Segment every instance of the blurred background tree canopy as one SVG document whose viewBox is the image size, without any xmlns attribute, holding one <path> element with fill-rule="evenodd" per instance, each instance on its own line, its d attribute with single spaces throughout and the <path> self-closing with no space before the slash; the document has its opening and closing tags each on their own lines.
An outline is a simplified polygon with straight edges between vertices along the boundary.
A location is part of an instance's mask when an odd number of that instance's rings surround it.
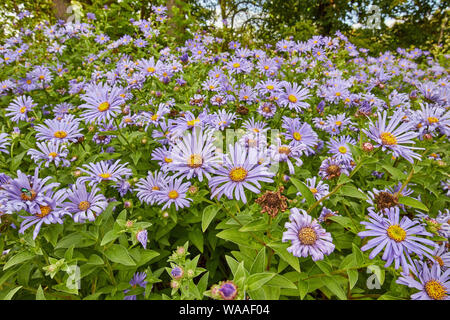
<svg viewBox="0 0 450 320">
<path fill-rule="evenodd" d="M 54 23 L 59 19 L 67 20 L 71 13 L 71 6 L 79 7 L 83 13 L 93 12 L 101 19 L 107 19 L 108 25 L 107 33 L 112 37 L 118 37 L 126 33 L 132 33 L 133 29 L 128 21 L 132 18 L 147 19 L 152 13 L 151 7 L 161 5 L 167 6 L 169 19 L 167 26 L 175 40 L 183 41 L 191 37 L 194 32 L 206 30 L 225 39 L 225 46 L 228 41 L 235 40 L 248 44 L 274 43 L 282 39 L 291 37 L 295 40 L 304 41 L 315 35 L 332 35 L 337 31 L 344 33 L 355 45 L 368 48 L 373 56 L 387 50 L 394 51 L 397 47 L 408 48 L 412 46 L 442 53 L 448 52 L 449 42 L 449 0 L 288 0 L 106 0 L 3 0 L 0 8 L 1 38 L 9 36 L 8 30 L 17 23 L 19 27 L 32 27 L 17 19 L 21 11 L 28 10 L 36 20 Z"/>
</svg>

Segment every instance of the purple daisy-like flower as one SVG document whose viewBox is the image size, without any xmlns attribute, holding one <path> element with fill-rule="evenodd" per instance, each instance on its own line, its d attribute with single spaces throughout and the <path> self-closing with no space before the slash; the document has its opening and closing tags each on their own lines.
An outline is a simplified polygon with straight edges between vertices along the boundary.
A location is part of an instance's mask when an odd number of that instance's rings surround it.
<svg viewBox="0 0 450 320">
<path fill-rule="evenodd" d="M 130 281 L 129 283 L 132 287 L 134 289 L 138 286 L 145 288 L 147 284 L 147 281 L 145 280 L 147 276 L 145 272 L 136 272 L 133 277 Z M 136 295 L 129 295 L 124 297 L 124 300 L 135 300 L 137 299 Z M 123 291 L 126 293 L 130 291 L 129 289 Z"/>
<path fill-rule="evenodd" d="M 2 152 L 8 154 L 9 154 L 9 151 L 7 149 L 8 146 L 10 146 L 10 138 L 8 134 L 6 133 L 0 133 L 0 152 Z"/>
<path fill-rule="evenodd" d="M 394 261 L 396 270 L 401 266 L 406 274 L 410 268 L 412 263 L 410 254 L 414 253 L 421 257 L 424 255 L 430 258 L 436 245 L 433 241 L 419 236 L 432 236 L 432 234 L 426 231 L 425 228 L 416 221 L 411 220 L 405 216 L 400 220 L 400 213 L 399 208 L 393 208 L 385 209 L 386 216 L 377 213 L 373 210 L 369 209 L 369 221 L 364 221 L 360 223 L 366 226 L 366 230 L 357 234 L 361 237 L 374 237 L 365 245 L 360 249 L 364 251 L 374 248 L 368 257 L 372 259 L 380 253 L 384 249 L 382 259 L 386 261 L 385 267 L 390 266 Z M 426 246 L 431 246 L 431 249 Z"/>
<path fill-rule="evenodd" d="M 290 109 L 295 111 L 300 112 L 304 109 L 309 108 L 309 104 L 303 100 L 310 98 L 309 89 L 305 88 L 301 88 L 298 84 L 294 83 L 293 84 L 285 82 L 284 87 L 286 91 L 285 94 L 281 95 L 279 102 L 282 106 L 286 106 Z"/>
<path fill-rule="evenodd" d="M 183 183 L 183 178 L 175 179 L 172 178 L 162 185 L 161 189 L 155 192 L 155 201 L 159 204 L 164 203 L 162 210 L 167 208 L 174 204 L 177 210 L 185 207 L 189 207 L 191 199 L 186 198 L 186 194 L 189 188 L 190 184 L 189 182 Z"/>
<path fill-rule="evenodd" d="M 420 160 L 421 156 L 411 150 L 416 149 L 423 149 L 403 145 L 405 144 L 412 144 L 416 143 L 412 140 L 418 136 L 417 132 L 412 131 L 411 123 L 404 122 L 400 124 L 405 114 L 402 110 L 397 110 L 390 118 L 387 124 L 387 114 L 384 110 L 383 114 L 378 113 L 378 120 L 375 125 L 371 122 L 368 130 L 363 129 L 363 131 L 368 137 L 376 142 L 376 147 L 381 147 L 382 151 L 389 151 L 396 157 L 402 157 L 413 164 L 413 158 Z"/>
<path fill-rule="evenodd" d="M 328 158 L 324 160 L 323 160 L 319 169 L 319 176 L 320 176 L 324 179 L 330 180 L 336 178 L 337 178 L 342 174 L 350 175 L 349 174 L 349 167 L 344 163 L 334 158 Z"/>
<path fill-rule="evenodd" d="M 2 186 L 5 196 L 8 200 L 7 207 L 7 213 L 10 213 L 24 209 L 32 214 L 40 212 L 40 205 L 45 205 L 46 201 L 50 200 L 45 195 L 46 193 L 54 188 L 59 186 L 59 183 L 51 183 L 46 185 L 44 184 L 53 177 L 49 176 L 43 179 L 39 178 L 39 167 L 35 168 L 34 176 L 28 176 L 19 170 L 17 173 L 17 178 L 10 181 L 9 183 Z"/>
<path fill-rule="evenodd" d="M 147 242 L 148 234 L 147 230 L 141 230 L 137 232 L 136 237 L 139 242 L 140 242 L 144 249 L 146 249 L 147 245 Z"/>
<path fill-rule="evenodd" d="M 10 120 L 17 123 L 20 121 L 27 121 L 28 119 L 27 113 L 32 110 L 32 108 L 36 105 L 31 97 L 23 96 L 19 96 L 14 99 L 5 110 L 10 112 L 5 114 L 6 116 L 10 117 Z"/>
<path fill-rule="evenodd" d="M 20 226 L 19 233 L 23 234 L 25 230 L 35 225 L 33 233 L 33 239 L 36 239 L 42 225 L 43 224 L 52 224 L 57 223 L 62 224 L 63 222 L 62 217 L 65 215 L 71 215 L 63 209 L 63 201 L 65 200 L 67 191 L 64 189 L 59 190 L 54 194 L 52 190 L 48 190 L 45 195 L 45 202 L 40 205 L 38 211 L 34 213 L 30 216 L 19 216 L 24 219 Z"/>
<path fill-rule="evenodd" d="M 132 175 L 132 171 L 125 166 L 129 163 L 120 164 L 120 159 L 113 163 L 110 161 L 105 161 L 101 161 L 96 163 L 84 164 L 83 166 L 87 168 L 77 168 L 89 176 L 78 178 L 79 182 L 88 182 L 91 186 L 104 181 L 112 181 L 117 182 L 124 177 L 128 177 Z"/>
<path fill-rule="evenodd" d="M 107 123 L 116 117 L 117 114 L 121 111 L 121 107 L 125 102 L 123 89 L 118 87 L 110 87 L 107 85 L 100 84 L 96 85 L 92 85 L 86 88 L 86 93 L 80 97 L 86 102 L 78 107 L 86 109 L 81 116 L 87 123 Z"/>
<path fill-rule="evenodd" d="M 36 143 L 39 150 L 33 149 L 29 149 L 27 153 L 40 166 L 43 162 L 45 167 L 49 167 L 50 163 L 54 163 L 57 168 L 61 164 L 66 167 L 70 166 L 70 162 L 66 158 L 69 152 L 66 146 L 60 143 L 60 141 L 53 142 L 52 140 L 48 142 Z"/>
<path fill-rule="evenodd" d="M 310 190 L 314 196 L 316 200 L 318 200 L 325 196 L 329 193 L 329 185 L 324 183 L 322 180 L 317 179 L 317 177 L 312 177 L 314 178 L 307 178 L 305 182 L 306 185 Z M 301 195 L 301 192 L 298 192 L 297 195 Z M 302 202 L 305 202 L 305 199 L 303 199 Z"/>
<path fill-rule="evenodd" d="M 450 269 L 442 271 L 437 262 L 430 268 L 424 263 L 417 262 L 416 264 L 419 270 L 415 270 L 412 275 L 406 274 L 402 274 L 402 276 L 397 279 L 396 283 L 405 285 L 411 288 L 414 288 L 420 291 L 410 296 L 412 300 L 450 300 L 449 291 L 450 293 Z"/>
<path fill-rule="evenodd" d="M 215 172 L 215 167 L 220 159 L 215 153 L 214 139 L 212 131 L 203 131 L 199 128 L 195 128 L 190 132 L 186 133 L 177 143 L 172 144 L 171 157 L 172 161 L 168 165 L 168 170 L 175 172 L 174 178 L 175 177 L 181 176 L 189 180 L 193 177 L 197 177 L 201 183 L 204 175 L 207 179 L 211 179 L 211 173 Z"/>
<path fill-rule="evenodd" d="M 34 127 L 37 132 L 36 137 L 38 141 L 46 140 L 50 140 L 54 142 L 66 143 L 67 142 L 75 142 L 83 136 L 80 132 L 79 126 L 79 122 L 69 117 L 59 120 L 52 120 L 48 119 L 44 121 L 44 124 L 39 124 Z"/>
<path fill-rule="evenodd" d="M 136 188 L 133 190 L 137 191 L 137 196 L 139 200 L 148 204 L 155 204 L 156 200 L 157 191 L 161 190 L 164 185 L 167 184 L 166 177 L 165 173 L 157 171 L 153 173 L 149 172 L 147 178 L 141 178 L 136 184 Z"/>
<path fill-rule="evenodd" d="M 270 156 L 274 161 L 279 162 L 287 162 L 290 174 L 295 174 L 295 169 L 291 159 L 295 161 L 296 166 L 300 167 L 304 163 L 300 158 L 305 150 L 304 146 L 297 144 L 291 141 L 289 144 L 283 144 L 280 138 L 276 138 L 276 144 L 271 145 L 268 150 L 270 152 Z"/>
<path fill-rule="evenodd" d="M 275 104 L 268 102 L 263 102 L 265 103 L 260 104 L 257 110 L 257 112 L 267 119 L 273 118 L 274 114 L 275 115 L 277 108 Z"/>
<path fill-rule="evenodd" d="M 229 199 L 233 199 L 233 192 L 236 200 L 241 200 L 245 203 L 248 201 L 245 195 L 244 188 L 249 190 L 255 193 L 259 193 L 261 188 L 260 181 L 265 182 L 272 183 L 274 174 L 264 165 L 259 163 L 258 154 L 253 147 L 247 151 L 244 147 L 240 146 L 237 142 L 234 146 L 229 144 L 229 151 L 224 157 L 224 164 L 218 168 L 215 173 L 218 176 L 212 177 L 209 181 L 209 186 L 212 192 L 211 198 L 217 197 L 219 200 L 223 194 Z"/>
<path fill-rule="evenodd" d="M 307 122 L 302 123 L 299 118 L 292 119 L 287 117 L 283 117 L 283 122 L 282 127 L 288 132 L 282 134 L 294 144 L 301 146 L 305 149 L 305 153 L 308 155 L 314 154 L 315 150 L 314 149 L 318 144 L 318 136 Z"/>
<path fill-rule="evenodd" d="M 67 197 L 69 201 L 64 203 L 64 206 L 67 211 L 72 214 L 73 220 L 78 223 L 83 223 L 87 220 L 92 221 L 105 210 L 108 204 L 104 195 L 99 193 L 100 189 L 96 186 L 93 186 L 89 192 L 87 191 L 84 183 L 77 181 L 77 183 L 72 186 L 72 188 L 67 191 Z"/>
<path fill-rule="evenodd" d="M 353 159 L 351 151 L 349 148 L 349 145 L 356 145 L 356 141 L 350 137 L 348 136 L 342 136 L 338 139 L 333 139 L 328 142 L 327 145 L 329 149 L 329 152 L 333 154 L 333 157 L 340 161 L 345 162 L 347 163 L 352 161 Z"/>
<path fill-rule="evenodd" d="M 286 231 L 283 233 L 282 242 L 286 242 L 291 241 L 291 246 L 287 248 L 287 251 L 298 257 L 306 257 L 311 256 L 314 261 L 323 260 L 324 256 L 330 254 L 334 251 L 335 246 L 332 242 L 331 234 L 320 226 L 315 219 L 313 220 L 311 216 L 307 214 L 305 210 L 293 208 L 289 210 L 291 213 L 289 217 L 290 222 L 285 223 Z"/>
</svg>

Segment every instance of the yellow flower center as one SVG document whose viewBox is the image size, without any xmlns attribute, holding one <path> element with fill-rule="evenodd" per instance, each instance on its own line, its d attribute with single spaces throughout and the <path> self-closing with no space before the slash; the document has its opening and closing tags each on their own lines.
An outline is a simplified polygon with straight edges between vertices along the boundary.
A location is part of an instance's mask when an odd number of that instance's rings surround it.
<svg viewBox="0 0 450 320">
<path fill-rule="evenodd" d="M 109 173 L 102 173 L 98 175 L 100 176 L 98 177 L 101 177 L 103 179 L 107 179 L 111 177 L 111 174 Z"/>
<path fill-rule="evenodd" d="M 240 66 L 240 64 L 236 62 L 236 63 L 233 64 L 234 69 L 235 68 L 239 68 Z"/>
<path fill-rule="evenodd" d="M 315 194 L 319 191 L 315 188 L 310 188 L 310 191 L 314 194 Z"/>
<path fill-rule="evenodd" d="M 151 116 L 151 120 L 156 121 L 158 118 L 158 114 L 155 114 Z"/>
<path fill-rule="evenodd" d="M 285 146 L 281 146 L 280 148 L 279 146 L 278 152 L 282 154 L 289 155 L 291 151 L 289 147 Z"/>
<path fill-rule="evenodd" d="M 62 139 L 66 137 L 67 136 L 67 132 L 63 131 L 57 131 L 54 133 L 54 137 L 57 138 Z"/>
<path fill-rule="evenodd" d="M 91 204 L 90 202 L 86 201 L 81 201 L 78 206 L 78 209 L 84 211 L 90 208 Z"/>
<path fill-rule="evenodd" d="M 170 163 L 174 160 L 173 159 L 165 157 L 164 156 L 164 160 L 166 163 Z"/>
<path fill-rule="evenodd" d="M 20 108 L 20 113 L 23 113 L 21 114 L 25 113 L 27 108 L 25 106 Z"/>
<path fill-rule="evenodd" d="M 40 206 L 40 209 L 41 213 L 35 215 L 38 216 L 36 217 L 42 218 L 48 215 L 52 210 L 53 209 L 49 206 Z"/>
<path fill-rule="evenodd" d="M 191 154 L 187 162 L 188 166 L 191 168 L 197 168 L 203 165 L 203 159 L 201 155 L 199 154 Z"/>
<path fill-rule="evenodd" d="M 341 94 L 340 92 L 336 92 L 336 94 L 334 94 L 338 97 L 342 95 Z"/>
<path fill-rule="evenodd" d="M 338 126 L 341 126 L 342 124 L 342 122 L 341 121 L 337 121 L 334 123 Z"/>
<path fill-rule="evenodd" d="M 387 230 L 387 234 L 389 237 L 390 238 L 397 242 L 400 242 L 405 240 L 406 236 L 406 231 L 398 225 L 391 225 Z"/>
<path fill-rule="evenodd" d="M 243 181 L 247 176 L 248 172 L 247 170 L 246 170 L 242 167 L 237 167 L 230 170 L 229 175 L 229 177 L 232 181 L 237 182 Z"/>
<path fill-rule="evenodd" d="M 155 68 L 151 67 L 148 67 L 147 70 L 149 73 L 154 73 L 155 72 Z"/>
<path fill-rule="evenodd" d="M 298 141 L 300 141 L 302 139 L 302 135 L 298 132 L 294 132 L 293 134 L 293 138 Z"/>
<path fill-rule="evenodd" d="M 268 85 L 265 87 L 269 90 L 273 90 L 274 88 L 274 86 L 272 85 Z"/>
<path fill-rule="evenodd" d="M 179 195 L 177 191 L 176 190 L 171 190 L 168 194 L 168 196 L 170 199 L 174 199 L 178 198 Z"/>
<path fill-rule="evenodd" d="M 194 119 L 187 122 L 188 127 L 189 126 L 196 126 L 194 125 L 200 122 L 200 120 L 198 119 Z"/>
<path fill-rule="evenodd" d="M 297 97 L 292 94 L 291 93 L 288 97 L 288 100 L 293 103 L 297 102 L 298 98 L 297 100 Z"/>
<path fill-rule="evenodd" d="M 266 70 L 270 69 L 269 68 L 269 66 L 265 65 L 264 68 Z"/>
<path fill-rule="evenodd" d="M 317 239 L 317 235 L 314 229 L 310 227 L 303 227 L 299 232 L 298 237 L 300 241 L 303 245 L 312 245 L 316 243 Z"/>
<path fill-rule="evenodd" d="M 383 144 L 388 145 L 395 145 L 397 144 L 397 140 L 395 136 L 392 133 L 388 132 L 382 132 L 380 136 Z"/>
<path fill-rule="evenodd" d="M 435 300 L 440 300 L 444 299 L 447 295 L 447 293 L 446 289 L 439 281 L 435 280 L 429 280 L 425 285 L 425 290 L 429 297 Z"/>
<path fill-rule="evenodd" d="M 428 117 L 427 119 L 430 124 L 437 123 L 439 121 L 438 118 L 434 117 Z"/>
<path fill-rule="evenodd" d="M 55 156 L 56 158 L 58 154 L 55 152 L 50 152 L 48 155 L 51 157 L 55 158 Z"/>
<path fill-rule="evenodd" d="M 107 111 L 110 107 L 110 106 L 109 102 L 105 101 L 106 102 L 102 102 L 98 107 L 98 109 L 100 112 L 104 112 Z"/>
<path fill-rule="evenodd" d="M 343 154 L 347 153 L 347 148 L 344 146 L 342 146 L 338 148 L 339 152 Z"/>
<path fill-rule="evenodd" d="M 33 82 L 30 80 L 26 80 L 27 85 L 28 84 L 31 84 Z"/>
</svg>

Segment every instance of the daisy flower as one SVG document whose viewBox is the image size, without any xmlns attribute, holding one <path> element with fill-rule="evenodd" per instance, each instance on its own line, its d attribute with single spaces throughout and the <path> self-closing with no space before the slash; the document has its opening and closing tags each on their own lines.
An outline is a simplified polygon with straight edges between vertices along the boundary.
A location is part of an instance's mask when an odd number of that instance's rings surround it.
<svg viewBox="0 0 450 320">
<path fill-rule="evenodd" d="M 38 165 L 45 163 L 45 167 L 49 167 L 50 163 L 54 163 L 57 168 L 61 164 L 66 167 L 70 166 L 70 162 L 66 158 L 69 152 L 66 146 L 59 141 L 54 142 L 52 141 L 47 142 L 41 142 L 43 143 L 37 142 L 36 144 L 39 150 L 33 149 L 29 149 L 27 153 Z"/>
<path fill-rule="evenodd" d="M 11 121 L 18 123 L 20 121 L 27 121 L 28 119 L 27 113 L 32 110 L 32 108 L 36 105 L 31 97 L 23 96 L 19 96 L 14 99 L 12 103 L 11 102 L 5 110 L 8 112 L 4 115 L 9 116 Z"/>
<path fill-rule="evenodd" d="M 257 154 L 252 147 L 247 153 L 245 148 L 236 143 L 234 146 L 229 144 L 229 152 L 224 157 L 224 163 L 215 172 L 216 176 L 212 177 L 209 181 L 209 186 L 212 192 L 211 198 L 217 197 L 219 200 L 223 194 L 229 199 L 233 199 L 233 192 L 236 200 L 242 200 L 245 204 L 247 200 L 245 195 L 244 188 L 250 190 L 255 193 L 259 193 L 261 186 L 259 181 L 271 183 L 274 181 L 270 178 L 274 176 L 274 173 L 270 172 L 266 166 L 259 164 Z"/>
<path fill-rule="evenodd" d="M 413 164 L 413 158 L 419 160 L 421 159 L 420 155 L 412 151 L 414 149 L 423 149 L 404 145 L 407 144 L 412 144 L 416 143 L 412 139 L 417 137 L 418 133 L 411 130 L 411 124 L 406 122 L 400 123 L 405 115 L 403 111 L 397 109 L 387 123 L 387 114 L 385 110 L 382 114 L 378 112 L 378 121 L 374 124 L 370 122 L 369 130 L 362 130 L 368 137 L 377 143 L 375 147 L 381 147 L 382 151 L 390 151 L 394 157 L 402 157 Z"/>
<path fill-rule="evenodd" d="M 0 152 L 2 152 L 8 154 L 9 154 L 9 151 L 7 149 L 8 146 L 10 146 L 10 138 L 8 134 L 6 133 L 0 133 Z"/>
<path fill-rule="evenodd" d="M 189 207 L 191 199 L 186 198 L 186 194 L 189 188 L 190 184 L 189 182 L 183 183 L 183 178 L 176 179 L 172 178 L 170 180 L 166 181 L 166 183 L 162 185 L 161 189 L 155 192 L 155 199 L 158 204 L 164 203 L 162 210 L 163 210 L 169 207 L 173 204 L 175 204 L 176 210 L 186 207 Z"/>
<path fill-rule="evenodd" d="M 303 100 L 310 98 L 309 89 L 305 88 L 301 88 L 298 84 L 294 83 L 293 84 L 289 83 L 285 83 L 284 86 L 286 93 L 281 95 L 279 103 L 283 106 L 287 106 L 290 109 L 295 111 L 300 112 L 304 109 L 309 108 L 309 104 Z"/>
<path fill-rule="evenodd" d="M 288 230 L 283 233 L 282 242 L 286 242 L 291 241 L 291 246 L 287 248 L 287 251 L 298 257 L 306 257 L 311 256 L 314 261 L 323 260 L 324 256 L 330 254 L 334 251 L 335 246 L 332 242 L 331 234 L 320 226 L 315 219 L 313 220 L 311 216 L 307 214 L 305 210 L 296 208 L 289 209 L 291 213 L 289 217 L 290 222 L 286 222 L 285 227 Z"/>
<path fill-rule="evenodd" d="M 37 132 L 36 136 L 37 140 L 41 141 L 44 140 L 63 143 L 71 142 L 75 142 L 84 135 L 80 133 L 79 122 L 70 117 L 68 117 L 61 120 L 49 120 L 51 119 L 44 120 L 44 124 L 40 124 L 35 126 L 34 128 Z"/>
<path fill-rule="evenodd" d="M 145 203 L 153 205 L 156 201 L 156 191 L 160 191 L 163 186 L 167 184 L 166 175 L 162 172 L 156 171 L 153 173 L 149 172 L 147 178 L 141 178 L 136 184 L 136 188 L 133 190 L 137 192 L 137 196 L 141 202 L 145 202 Z"/>
<path fill-rule="evenodd" d="M 67 212 L 71 213 L 74 221 L 78 223 L 83 223 L 87 220 L 92 221 L 105 210 L 108 204 L 104 195 L 99 193 L 100 189 L 96 186 L 92 187 L 90 192 L 87 191 L 84 183 L 78 182 L 72 186 L 72 188 L 67 191 L 67 198 L 69 201 L 64 203 L 64 207 Z"/>
<path fill-rule="evenodd" d="M 385 209 L 386 216 L 380 215 L 369 208 L 369 221 L 364 221 L 360 223 L 366 226 L 366 230 L 357 234 L 361 237 L 373 237 L 360 249 L 363 251 L 373 249 L 369 256 L 370 259 L 374 259 L 384 248 L 382 259 L 386 261 L 385 267 L 389 267 L 394 262 L 396 270 L 401 266 L 405 274 L 410 269 L 412 263 L 410 255 L 414 253 L 420 257 L 425 256 L 432 258 L 433 249 L 437 246 L 434 242 L 426 238 L 418 236 L 434 236 L 425 230 L 425 228 L 416 221 L 412 221 L 405 215 L 400 221 L 400 211 L 397 207 L 393 208 Z"/>
<path fill-rule="evenodd" d="M 351 152 L 349 148 L 349 145 L 356 145 L 356 141 L 350 137 L 348 136 L 342 136 L 338 138 L 340 139 L 333 139 L 328 142 L 327 145 L 329 149 L 329 152 L 333 154 L 333 157 L 340 161 L 348 163 L 349 162 L 353 161 L 352 153 Z"/>
<path fill-rule="evenodd" d="M 106 181 L 112 181 L 117 182 L 123 178 L 124 176 L 127 177 L 132 175 L 132 171 L 128 168 L 126 166 L 128 163 L 121 164 L 119 159 L 113 164 L 111 160 L 107 161 L 102 160 L 102 161 L 95 163 L 84 164 L 83 166 L 87 168 L 77 168 L 89 176 L 78 178 L 79 182 L 89 182 L 89 185 L 92 186 L 101 182 Z"/>
</svg>

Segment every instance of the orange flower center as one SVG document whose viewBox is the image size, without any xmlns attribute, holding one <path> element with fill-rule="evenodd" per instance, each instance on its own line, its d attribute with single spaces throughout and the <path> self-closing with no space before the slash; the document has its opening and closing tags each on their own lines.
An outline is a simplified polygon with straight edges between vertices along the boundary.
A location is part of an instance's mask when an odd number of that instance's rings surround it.
<svg viewBox="0 0 450 320">
<path fill-rule="evenodd" d="M 79 210 L 85 211 L 86 210 L 90 208 L 91 204 L 90 202 L 86 201 L 81 201 L 78 206 Z"/>
<path fill-rule="evenodd" d="M 98 109 L 100 112 L 104 112 L 107 111 L 110 107 L 110 106 L 109 102 L 105 101 L 106 102 L 102 102 L 98 107 Z"/>
<path fill-rule="evenodd" d="M 57 138 L 62 139 L 66 137 L 67 137 L 67 132 L 63 131 L 57 131 L 54 133 L 54 137 Z"/>
</svg>

